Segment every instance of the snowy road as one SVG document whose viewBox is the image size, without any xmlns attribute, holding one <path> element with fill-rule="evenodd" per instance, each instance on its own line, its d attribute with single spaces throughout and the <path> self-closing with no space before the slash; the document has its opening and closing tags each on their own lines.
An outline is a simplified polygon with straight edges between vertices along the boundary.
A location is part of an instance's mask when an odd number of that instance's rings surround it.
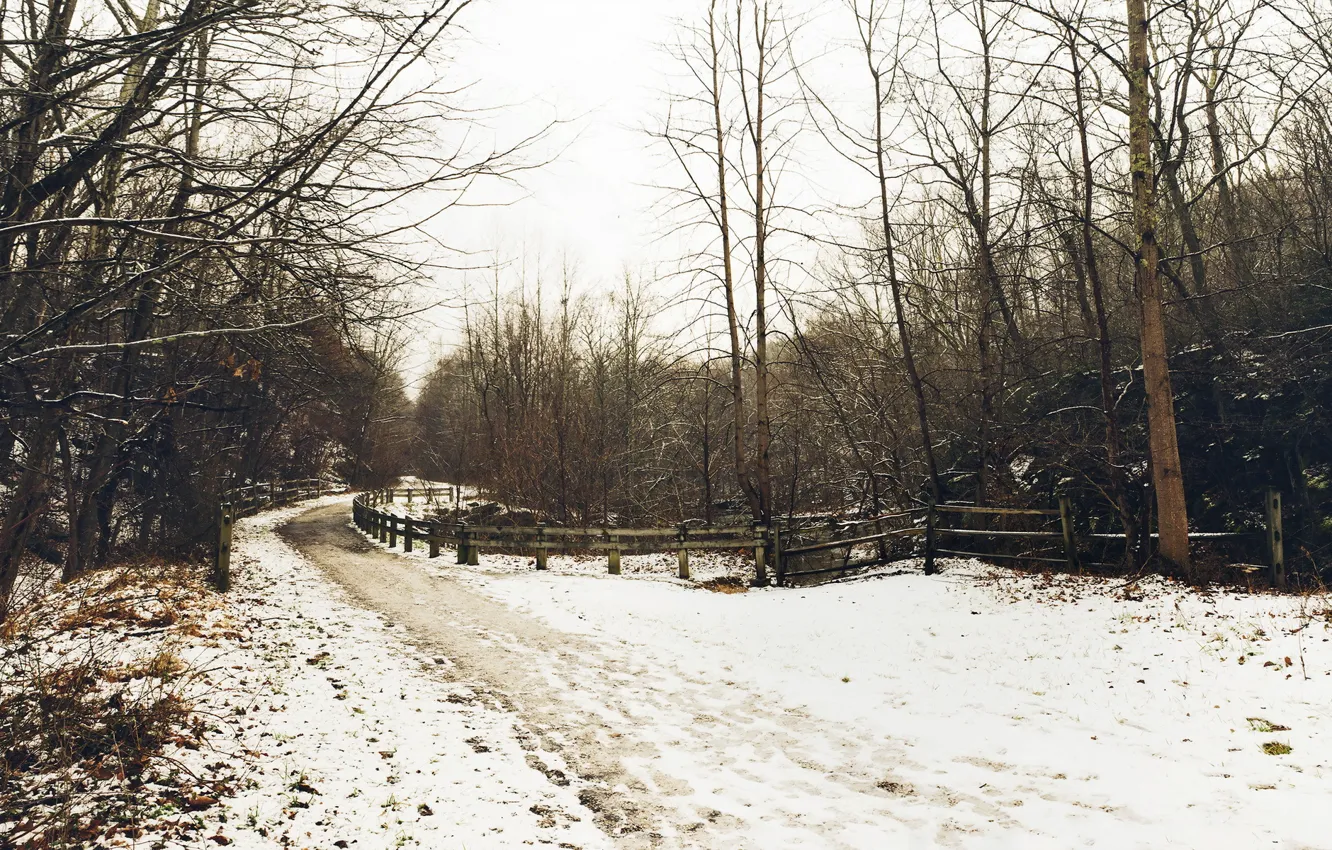
<svg viewBox="0 0 1332 850">
<path fill-rule="evenodd" d="M 410 642 L 446 660 L 440 674 L 477 685 L 512 711 L 531 765 L 574 792 L 619 847 L 796 848 L 1332 847 L 1332 817 L 1324 805 L 1332 791 L 1332 684 L 1327 622 L 1293 600 L 1217 594 L 1209 597 L 1166 589 L 1129 600 L 1036 585 L 1026 576 L 998 585 L 975 576 L 905 577 L 805 591 L 766 591 L 726 597 L 665 581 L 520 571 L 498 556 L 477 569 L 388 552 L 348 528 L 345 504 L 298 516 L 281 532 L 290 543 L 363 605 L 392 619 Z M 1293 745 L 1293 753 L 1272 757 L 1260 747 L 1271 738 Z"/>
<path fill-rule="evenodd" d="M 801 711 L 788 709 L 731 681 L 706 680 L 682 665 L 638 656 L 633 647 L 551 627 L 481 593 L 460 577 L 426 573 L 415 562 L 380 551 L 348 528 L 345 506 L 332 506 L 303 515 L 281 530 L 286 540 L 368 606 L 393 618 L 426 652 L 436 652 L 452 662 L 452 676 L 488 684 L 489 692 L 518 714 L 537 747 L 528 760 L 558 783 L 577 782 L 580 799 L 621 847 L 878 847 L 904 827 L 887 809 L 890 793 L 876 787 L 887 767 L 911 762 L 902 745 L 865 739 L 857 728 L 832 729 Z M 1000 819 L 1004 813 L 978 796 L 962 795 L 953 803 L 967 802 Z"/>
</svg>

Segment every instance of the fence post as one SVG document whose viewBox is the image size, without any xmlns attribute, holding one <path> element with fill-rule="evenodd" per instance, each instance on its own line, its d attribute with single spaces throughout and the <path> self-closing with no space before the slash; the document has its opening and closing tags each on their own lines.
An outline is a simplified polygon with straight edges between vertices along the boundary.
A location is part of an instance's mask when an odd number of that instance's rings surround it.
<svg viewBox="0 0 1332 850">
<path fill-rule="evenodd" d="M 230 587 L 230 561 L 233 523 L 232 503 L 224 501 L 220 503 L 218 513 L 218 537 L 213 582 L 216 589 L 223 592 L 228 591 Z"/>
<path fill-rule="evenodd" d="M 474 540 L 469 540 L 467 562 L 467 566 L 479 566 L 479 544 Z"/>
<path fill-rule="evenodd" d="M 388 545 L 390 549 L 395 548 L 397 544 L 398 531 L 397 526 L 397 516 L 390 514 L 388 516 Z"/>
<path fill-rule="evenodd" d="M 461 520 L 457 521 L 456 534 L 457 539 L 456 550 L 456 563 L 460 565 L 465 565 L 468 561 L 468 550 L 469 546 L 468 541 L 465 521 Z"/>
<path fill-rule="evenodd" d="M 685 545 L 687 541 L 687 526 L 681 524 L 679 531 L 680 548 L 678 550 L 678 575 L 680 579 L 685 580 L 691 579 L 691 575 L 689 563 L 689 552 Z"/>
<path fill-rule="evenodd" d="M 755 542 L 753 553 L 755 562 L 756 576 L 761 575 L 766 575 L 767 528 L 756 522 L 753 526 L 753 534 Z"/>
<path fill-rule="evenodd" d="M 765 540 L 770 544 L 772 553 L 771 560 L 777 586 L 785 586 L 786 580 L 786 568 L 781 536 L 782 521 L 774 517 L 771 525 L 764 529 Z"/>
<path fill-rule="evenodd" d="M 931 495 L 927 500 L 926 527 L 925 532 L 924 571 L 925 575 L 934 575 L 937 571 L 935 561 L 937 515 L 935 501 Z"/>
<path fill-rule="evenodd" d="M 1077 551 L 1077 544 L 1073 522 L 1071 497 L 1065 493 L 1060 493 L 1058 497 L 1061 528 L 1065 550 L 1067 565 L 1070 570 L 1076 570 L 1080 568 Z"/>
<path fill-rule="evenodd" d="M 535 554 L 536 570 L 548 570 L 548 551 L 545 546 L 545 536 L 546 522 L 537 522 L 537 541 L 538 545 Z"/>
<path fill-rule="evenodd" d="M 440 537 L 439 522 L 432 521 L 427 524 L 429 548 L 429 557 L 434 558 L 438 557 L 440 553 Z"/>
<path fill-rule="evenodd" d="M 410 554 L 413 550 L 413 532 L 414 520 L 409 517 L 403 519 L 403 551 Z"/>
<path fill-rule="evenodd" d="M 621 575 L 621 554 L 619 549 L 617 548 L 618 542 L 614 535 L 609 535 L 609 541 L 613 547 L 607 551 L 608 565 L 608 574 L 613 575 Z"/>
<path fill-rule="evenodd" d="M 1271 580 L 1274 587 L 1284 590 L 1286 586 L 1286 574 L 1284 558 L 1284 543 L 1282 513 L 1282 499 L 1281 492 L 1273 487 L 1266 490 L 1265 509 L 1268 554 L 1271 571 Z"/>
<path fill-rule="evenodd" d="M 755 561 L 755 576 L 753 586 L 760 587 L 768 586 L 769 582 L 766 557 L 760 558 L 756 556 Z M 769 521 L 775 521 L 775 519 L 770 517 Z M 756 522 L 755 527 L 759 526 Z"/>
</svg>

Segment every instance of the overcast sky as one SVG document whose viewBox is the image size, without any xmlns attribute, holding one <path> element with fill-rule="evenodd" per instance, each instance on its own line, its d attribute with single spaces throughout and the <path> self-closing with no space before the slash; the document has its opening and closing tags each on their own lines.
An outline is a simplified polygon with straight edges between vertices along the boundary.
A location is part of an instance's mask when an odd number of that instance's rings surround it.
<svg viewBox="0 0 1332 850">
<path fill-rule="evenodd" d="M 519 138 L 554 120 L 564 121 L 531 156 L 553 161 L 521 176 L 522 190 L 482 190 L 472 200 L 519 199 L 506 206 L 452 212 L 430 224 L 430 231 L 446 244 L 470 251 L 487 251 L 498 243 L 515 253 L 524 246 L 552 257 L 565 253 L 577 261 L 585 279 L 611 283 L 628 267 L 639 268 L 662 259 L 653 248 L 656 237 L 653 208 L 661 193 L 647 187 L 660 163 L 643 128 L 659 120 L 670 60 L 660 46 L 673 35 L 673 20 L 703 7 L 693 0 L 566 0 L 557 4 L 534 0 L 485 0 L 470 7 L 463 16 L 471 38 L 456 54 L 452 78 L 474 80 L 471 103 L 509 106 L 486 120 L 505 139 Z M 413 372 L 454 335 L 456 312 L 445 310 L 430 314 L 425 333 L 415 342 Z M 440 296 L 449 298 L 460 290 L 462 273 L 442 272 L 436 275 Z"/>
<path fill-rule="evenodd" d="M 469 103 L 499 108 L 484 120 L 505 140 L 521 139 L 553 120 L 562 122 L 531 156 L 551 162 L 521 176 L 521 191 L 483 189 L 472 196 L 473 201 L 513 200 L 505 206 L 450 212 L 432 222 L 428 230 L 437 242 L 479 254 L 472 261 L 484 265 L 485 253 L 499 246 L 508 257 L 540 254 L 555 268 L 564 255 L 576 263 L 585 287 L 614 287 L 627 268 L 651 278 L 669 272 L 688 250 L 682 241 L 665 238 L 663 183 L 678 183 L 682 178 L 668 151 L 651 139 L 648 130 L 661 128 L 670 90 L 685 86 L 685 70 L 668 49 L 680 39 L 681 20 L 694 25 L 703 22 L 708 0 L 478 0 L 463 13 L 468 36 L 444 71 L 450 84 L 473 80 Z M 791 0 L 786 13 L 801 16 L 796 53 L 821 96 L 837 104 L 844 118 L 860 107 L 869 110 L 860 55 L 834 47 L 855 33 L 845 3 Z M 781 201 L 803 211 L 866 201 L 873 184 L 825 146 L 817 133 L 804 133 L 794 156 L 793 174 L 780 180 Z M 456 308 L 430 311 L 413 339 L 407 367 L 410 378 L 418 379 L 436 355 L 457 339 L 460 313 Z M 782 245 L 783 258 L 796 261 L 773 274 L 786 274 L 790 285 L 817 257 L 810 244 Z M 437 272 L 435 297 L 458 302 L 467 274 L 457 271 Z M 820 221 L 785 222 L 820 232 L 847 226 L 850 219 L 826 216 Z M 684 325 L 688 318 L 683 311 L 665 316 L 664 324 Z M 474 271 L 471 280 L 479 284 L 486 275 Z M 662 289 L 684 285 L 675 279 Z"/>
</svg>

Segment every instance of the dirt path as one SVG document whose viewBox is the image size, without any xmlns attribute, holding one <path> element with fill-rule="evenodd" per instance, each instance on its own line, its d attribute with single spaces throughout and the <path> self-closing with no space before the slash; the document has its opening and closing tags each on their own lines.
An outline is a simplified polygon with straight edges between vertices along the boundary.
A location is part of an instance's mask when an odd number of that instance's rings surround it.
<svg viewBox="0 0 1332 850">
<path fill-rule="evenodd" d="M 622 761 L 628 757 L 651 757 L 583 708 L 564 699 L 552 698 L 552 681 L 573 661 L 596 651 L 577 636 L 551 630 L 466 587 L 458 581 L 428 575 L 411 562 L 380 551 L 347 527 L 347 506 L 335 505 L 305 513 L 279 531 L 286 540 L 345 588 L 364 606 L 380 612 L 407 629 L 410 640 L 428 652 L 442 656 L 451 663 L 442 674 L 483 683 L 487 694 L 524 719 L 530 763 L 559 785 L 571 782 L 566 770 L 589 786 L 580 793 L 584 803 L 596 812 L 603 830 L 612 835 L 641 836 L 646 842 L 626 842 L 625 847 L 654 846 L 666 813 L 652 801 L 652 793 L 623 772 Z M 626 794 L 608 791 L 618 786 L 627 789 Z"/>
<path fill-rule="evenodd" d="M 981 798 L 929 799 L 929 792 L 908 802 L 881 782 L 893 767 L 912 763 L 899 742 L 869 739 L 853 730 L 831 729 L 730 682 L 703 681 L 661 657 L 644 657 L 628 644 L 557 630 L 485 596 L 442 558 L 440 575 L 425 571 L 418 562 L 381 551 L 347 526 L 347 507 L 337 505 L 309 511 L 281 530 L 286 540 L 366 606 L 405 628 L 410 639 L 427 652 L 447 659 L 440 674 L 485 684 L 482 692 L 516 714 L 530 764 L 558 784 L 572 783 L 602 829 L 625 848 L 879 847 L 892 837 L 937 833 L 917 804 L 961 805 L 973 815 L 1005 821 L 1005 813 Z"/>
</svg>

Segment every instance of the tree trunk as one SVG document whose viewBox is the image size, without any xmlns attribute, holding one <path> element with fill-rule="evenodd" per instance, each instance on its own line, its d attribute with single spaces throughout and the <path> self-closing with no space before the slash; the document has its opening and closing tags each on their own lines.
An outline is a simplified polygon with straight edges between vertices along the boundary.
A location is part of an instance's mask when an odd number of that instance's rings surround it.
<svg viewBox="0 0 1332 850">
<path fill-rule="evenodd" d="M 876 173 L 879 191 L 880 213 L 886 270 L 892 298 L 899 343 L 915 407 L 930 494 L 936 503 L 940 500 L 942 491 L 930 427 L 922 380 L 919 373 L 906 316 L 901 282 L 897 271 L 895 237 L 890 217 L 884 146 L 882 75 L 874 64 L 870 42 L 866 38 L 865 48 L 874 85 L 875 101 L 875 141 Z"/>
<path fill-rule="evenodd" d="M 712 85 L 711 96 L 714 115 L 714 127 L 718 176 L 718 207 L 723 267 L 723 283 L 730 347 L 734 464 L 737 482 L 749 501 L 752 514 L 757 518 L 760 514 L 759 497 L 748 470 L 745 434 L 747 419 L 745 413 L 742 368 L 742 355 L 735 295 L 731 233 L 729 222 L 729 199 L 726 176 L 725 143 L 726 128 L 721 113 L 720 53 L 717 41 L 716 0 L 712 1 L 709 10 L 709 30 Z"/>
<path fill-rule="evenodd" d="M 1148 410 L 1149 439 L 1162 559 L 1189 570 L 1188 522 L 1166 345 L 1161 286 L 1158 273 L 1159 249 L 1156 240 L 1156 206 L 1148 95 L 1148 23 L 1145 0 L 1127 0 L 1129 51 L 1129 150 L 1132 173 L 1134 222 L 1137 234 L 1136 279 L 1141 310 L 1141 345 Z"/>
<path fill-rule="evenodd" d="M 24 461 L 24 470 L 9 499 L 8 509 L 0 520 L 0 572 L 0 622 L 5 618 L 28 540 L 37 521 L 46 509 L 49 498 L 46 485 L 49 463 L 54 452 L 58 428 L 49 416 L 42 416 L 31 440 Z"/>
</svg>

